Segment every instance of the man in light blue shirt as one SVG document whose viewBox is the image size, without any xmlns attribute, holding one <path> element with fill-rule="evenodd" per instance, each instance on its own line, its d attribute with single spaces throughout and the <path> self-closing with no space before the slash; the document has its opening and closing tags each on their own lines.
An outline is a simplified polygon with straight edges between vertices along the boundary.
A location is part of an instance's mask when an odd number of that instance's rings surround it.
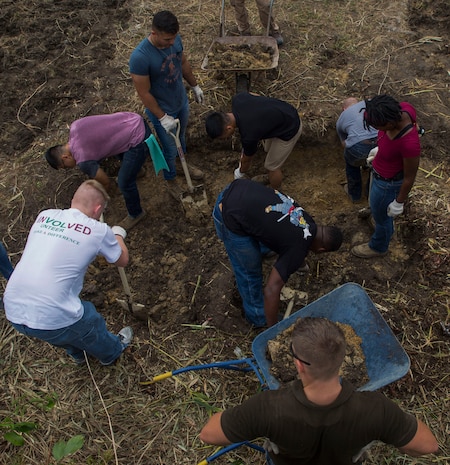
<svg viewBox="0 0 450 465">
<path fill-rule="evenodd" d="M 336 128 L 339 138 L 344 148 L 344 156 L 346 168 L 346 173 L 347 183 L 344 187 L 349 197 L 353 202 L 357 202 L 361 199 L 362 193 L 362 183 L 361 168 L 366 166 L 366 160 L 370 150 L 377 146 L 377 131 L 372 128 L 365 128 L 363 119 L 365 106 L 365 101 L 359 101 L 353 97 L 343 100 L 343 111 L 337 121 Z"/>
</svg>

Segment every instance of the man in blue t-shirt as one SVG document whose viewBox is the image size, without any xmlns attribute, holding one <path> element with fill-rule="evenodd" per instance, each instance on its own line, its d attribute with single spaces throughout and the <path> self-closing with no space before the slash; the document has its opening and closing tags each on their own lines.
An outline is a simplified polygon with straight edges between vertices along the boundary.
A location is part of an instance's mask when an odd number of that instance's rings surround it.
<svg viewBox="0 0 450 465">
<path fill-rule="evenodd" d="M 182 41 L 179 35 L 179 24 L 175 15 L 169 11 L 160 11 L 153 17 L 151 34 L 139 43 L 132 53 L 129 62 L 129 68 L 134 85 L 138 95 L 146 109 L 146 113 L 153 125 L 160 141 L 169 170 L 164 170 L 164 178 L 167 182 L 169 191 L 178 198 L 182 190 L 176 183 L 176 169 L 175 162 L 178 152 L 174 138 L 168 133 L 176 131 L 176 119 L 180 120 L 180 140 L 184 153 L 186 150 L 185 135 L 189 114 L 189 105 L 183 79 L 191 86 L 196 103 L 204 103 L 204 97 L 203 92 L 199 86 L 184 52 Z M 203 179 L 203 173 L 198 169 L 190 165 L 189 170 L 193 180 Z"/>
<path fill-rule="evenodd" d="M 13 271 L 13 267 L 9 258 L 6 250 L 2 243 L 0 241 L 0 272 L 7 281 L 10 277 Z"/>
</svg>

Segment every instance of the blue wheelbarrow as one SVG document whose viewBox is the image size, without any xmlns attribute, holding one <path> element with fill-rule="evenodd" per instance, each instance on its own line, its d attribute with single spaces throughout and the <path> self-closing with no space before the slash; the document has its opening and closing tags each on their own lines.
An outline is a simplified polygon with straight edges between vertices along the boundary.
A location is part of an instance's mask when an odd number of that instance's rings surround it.
<svg viewBox="0 0 450 465">
<path fill-rule="evenodd" d="M 332 321 L 350 325 L 358 336 L 363 340 L 361 346 L 364 354 L 369 381 L 357 389 L 361 391 L 374 391 L 402 377 L 409 371 L 410 365 L 409 358 L 384 319 L 374 304 L 361 286 L 354 283 L 346 283 L 320 298 L 258 335 L 252 343 L 252 351 L 262 376 L 265 380 L 269 389 L 276 390 L 280 385 L 277 379 L 273 377 L 270 371 L 271 363 L 266 357 L 266 350 L 268 341 L 275 338 L 279 334 L 294 324 L 298 318 L 307 317 L 323 317 Z"/>
<path fill-rule="evenodd" d="M 374 391 L 401 378 L 409 371 L 410 361 L 408 356 L 370 298 L 360 285 L 353 283 L 346 283 L 311 303 L 275 325 L 261 333 L 253 340 L 252 347 L 253 357 L 185 367 L 156 376 L 150 381 L 142 384 L 149 384 L 184 372 L 212 368 L 226 369 L 246 372 L 253 371 L 256 375 L 263 389 L 277 390 L 280 386 L 280 382 L 270 373 L 271 363 L 266 356 L 268 342 L 294 324 L 297 319 L 304 317 L 323 317 L 332 321 L 350 325 L 358 336 L 362 339 L 361 346 L 364 354 L 369 381 L 357 389 L 361 391 Z M 240 446 L 244 445 L 263 452 L 263 448 L 249 442 L 243 442 L 230 445 L 221 449 L 203 461 L 198 465 L 205 465 L 222 455 Z"/>
</svg>

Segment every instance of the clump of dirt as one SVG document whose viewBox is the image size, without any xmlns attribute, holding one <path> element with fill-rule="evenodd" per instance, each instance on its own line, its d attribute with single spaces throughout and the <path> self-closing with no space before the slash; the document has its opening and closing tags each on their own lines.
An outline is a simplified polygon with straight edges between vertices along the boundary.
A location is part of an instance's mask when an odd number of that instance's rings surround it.
<svg viewBox="0 0 450 465">
<path fill-rule="evenodd" d="M 273 339 L 268 341 L 267 350 L 267 357 L 272 363 L 270 370 L 273 376 L 282 384 L 287 383 L 297 378 L 297 373 L 292 360 L 291 345 L 291 336 L 295 325 L 293 325 L 281 332 Z M 358 388 L 366 384 L 369 380 L 365 363 L 365 357 L 361 347 L 362 339 L 358 336 L 350 325 L 336 322 L 343 332 L 347 343 L 346 354 L 340 372 L 340 376 L 351 382 L 354 386 Z"/>
</svg>

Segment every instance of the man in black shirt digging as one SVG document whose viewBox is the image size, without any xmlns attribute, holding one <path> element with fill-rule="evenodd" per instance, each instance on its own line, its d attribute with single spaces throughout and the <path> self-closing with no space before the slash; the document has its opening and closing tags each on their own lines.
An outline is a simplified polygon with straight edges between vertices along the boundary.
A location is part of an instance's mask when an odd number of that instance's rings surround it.
<svg viewBox="0 0 450 465">
<path fill-rule="evenodd" d="M 342 232 L 335 226 L 317 226 L 311 216 L 306 212 L 290 197 L 278 191 L 251 180 L 242 179 L 234 181 L 219 195 L 213 212 L 213 216 L 218 237 L 223 241 L 233 269 L 247 320 L 257 327 L 271 326 L 278 321 L 278 312 L 281 290 L 287 281 L 290 275 L 302 267 L 309 250 L 318 253 L 338 250 L 342 242 Z M 263 255 L 274 251 L 278 256 L 263 290 L 262 260 Z"/>
</svg>

